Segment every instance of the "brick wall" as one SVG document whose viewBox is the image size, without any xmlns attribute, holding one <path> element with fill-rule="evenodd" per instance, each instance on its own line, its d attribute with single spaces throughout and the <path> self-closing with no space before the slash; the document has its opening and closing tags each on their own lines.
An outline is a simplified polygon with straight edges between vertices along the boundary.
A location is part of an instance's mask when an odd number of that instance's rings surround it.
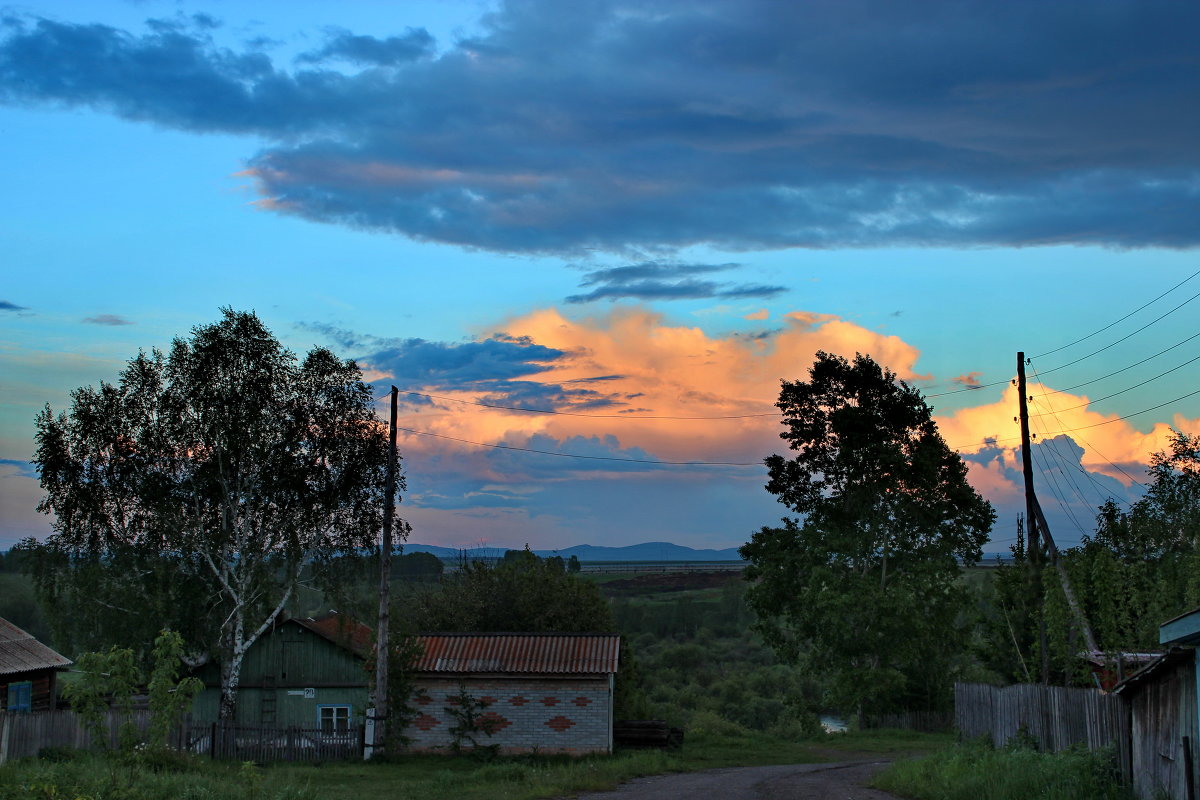
<svg viewBox="0 0 1200 800">
<path fill-rule="evenodd" d="M 413 705 L 419 714 L 404 734 L 413 740 L 412 749 L 420 751 L 449 750 L 453 738 L 449 730 L 457 721 L 445 710 L 459 694 L 461 684 L 474 697 L 489 703 L 480 715 L 494 720 L 495 732 L 491 737 L 480 734 L 475 737 L 481 744 L 498 745 L 503 753 L 575 753 L 608 752 L 610 748 L 611 714 L 612 701 L 608 677 L 559 679 L 534 676 L 516 677 L 485 676 L 464 678 L 461 682 L 455 678 L 416 678 L 417 695 Z"/>
</svg>

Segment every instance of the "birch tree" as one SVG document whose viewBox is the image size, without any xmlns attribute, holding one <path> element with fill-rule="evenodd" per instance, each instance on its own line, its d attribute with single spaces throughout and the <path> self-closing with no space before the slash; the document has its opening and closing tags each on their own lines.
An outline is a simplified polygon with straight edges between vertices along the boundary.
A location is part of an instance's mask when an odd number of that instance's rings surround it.
<svg viewBox="0 0 1200 800">
<path fill-rule="evenodd" d="M 222 719 L 233 719 L 240 673 L 245 654 L 293 598 L 304 574 L 322 575 L 322 567 L 341 556 L 374 547 L 381 526 L 388 446 L 386 432 L 375 422 L 371 394 L 354 362 L 341 360 L 324 348 L 313 349 L 302 360 L 281 345 L 255 314 L 224 309 L 221 321 L 194 328 L 189 338 L 176 338 L 167 354 L 156 350 L 131 358 L 117 383 L 73 391 L 70 411 L 56 414 L 48 407 L 37 417 L 37 463 L 45 495 L 38 509 L 53 516 L 53 534 L 43 543 L 25 545 L 59 568 L 42 577 L 44 587 L 61 586 L 75 573 L 98 582 L 90 596 L 103 603 L 104 585 L 130 587 L 144 577 L 105 570 L 140 562 L 129 555 L 155 553 L 196 591 L 175 612 L 190 621 L 177 627 L 190 632 L 200 661 L 213 657 L 220 663 Z M 75 603 L 89 603 L 89 597 L 75 594 Z M 173 620 L 155 619 L 156 629 Z"/>
</svg>

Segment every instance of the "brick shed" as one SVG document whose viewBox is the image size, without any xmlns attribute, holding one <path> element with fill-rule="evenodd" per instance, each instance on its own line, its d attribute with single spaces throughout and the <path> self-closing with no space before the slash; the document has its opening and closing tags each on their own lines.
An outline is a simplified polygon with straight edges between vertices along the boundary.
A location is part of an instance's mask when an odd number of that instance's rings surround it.
<svg viewBox="0 0 1200 800">
<path fill-rule="evenodd" d="M 492 634 L 425 634 L 418 637 L 420 648 L 414 678 L 418 715 L 404 734 L 411 738 L 414 751 L 448 750 L 453 739 L 449 731 L 456 721 L 447 710 L 465 687 L 468 694 L 487 705 L 482 715 L 493 722 L 494 735 L 478 737 L 481 744 L 498 745 L 503 753 L 603 753 L 612 751 L 614 682 L 618 666 L 620 637 L 616 634 L 554 634 L 500 633 Z"/>
</svg>

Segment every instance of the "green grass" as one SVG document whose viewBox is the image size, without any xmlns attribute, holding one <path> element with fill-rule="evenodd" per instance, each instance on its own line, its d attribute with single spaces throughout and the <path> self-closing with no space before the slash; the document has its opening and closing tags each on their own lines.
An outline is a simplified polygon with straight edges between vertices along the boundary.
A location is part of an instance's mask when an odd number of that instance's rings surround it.
<svg viewBox="0 0 1200 800">
<path fill-rule="evenodd" d="M 865 753 L 906 753 L 946 746 L 947 737 L 890 731 L 872 731 L 827 736 L 805 741 L 787 741 L 738 728 L 717 726 L 712 730 L 689 733 L 681 752 L 625 751 L 606 757 L 509 757 L 486 762 L 467 756 L 407 756 L 384 763 L 334 762 L 317 765 L 274 765 L 268 767 L 215 763 L 206 759 L 176 756 L 153 759 L 106 758 L 96 755 L 77 755 L 58 761 L 29 759 L 0 767 L 0 800 L 35 798 L 39 800 L 251 800 L 361 800 L 368 797 L 415 798 L 422 800 L 531 800 L 605 789 L 639 776 L 721 767 L 813 762 L 846 759 Z"/>
<path fill-rule="evenodd" d="M 1041 800 L 1133 800 L 1132 791 L 1118 783 L 1110 756 L 1104 753 L 1071 751 L 1055 754 L 1039 753 L 1031 749 L 999 750 L 976 744 L 968 744 L 945 749 L 923 758 L 897 762 L 874 778 L 872 786 L 915 800 L 1025 800 L 1032 797 Z"/>
</svg>

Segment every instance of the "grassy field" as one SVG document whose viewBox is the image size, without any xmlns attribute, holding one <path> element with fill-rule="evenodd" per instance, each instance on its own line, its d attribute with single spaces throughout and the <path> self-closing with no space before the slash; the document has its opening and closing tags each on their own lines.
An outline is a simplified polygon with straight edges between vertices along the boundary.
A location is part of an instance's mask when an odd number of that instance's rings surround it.
<svg viewBox="0 0 1200 800">
<path fill-rule="evenodd" d="M 1030 749 L 996 750 L 986 746 L 966 744 L 943 749 L 928 756 L 897 762 L 875 777 L 872 786 L 915 800 L 1025 800 L 1032 797 L 1041 800 L 1133 800 L 1132 790 L 1119 784 L 1111 756 L 1102 752 L 1071 751 L 1055 754 L 1040 753 Z"/>
<path fill-rule="evenodd" d="M 741 730 L 691 732 L 682 751 L 626 751 L 610 756 L 579 758 L 555 757 L 512 757 L 482 761 L 473 757 L 407 756 L 390 763 L 339 762 L 316 765 L 280 765 L 265 767 L 213 763 L 205 759 L 79 756 L 60 760 L 26 760 L 0 768 L 0 800 L 35 798 L 50 800 L 226 800 L 360 800 L 365 797 L 411 798 L 423 800 L 533 800 L 609 788 L 638 776 L 721 767 L 833 761 L 869 754 L 906 754 L 933 751 L 950 745 L 950 737 L 883 731 L 831 735 L 805 741 L 791 742 Z"/>
</svg>

